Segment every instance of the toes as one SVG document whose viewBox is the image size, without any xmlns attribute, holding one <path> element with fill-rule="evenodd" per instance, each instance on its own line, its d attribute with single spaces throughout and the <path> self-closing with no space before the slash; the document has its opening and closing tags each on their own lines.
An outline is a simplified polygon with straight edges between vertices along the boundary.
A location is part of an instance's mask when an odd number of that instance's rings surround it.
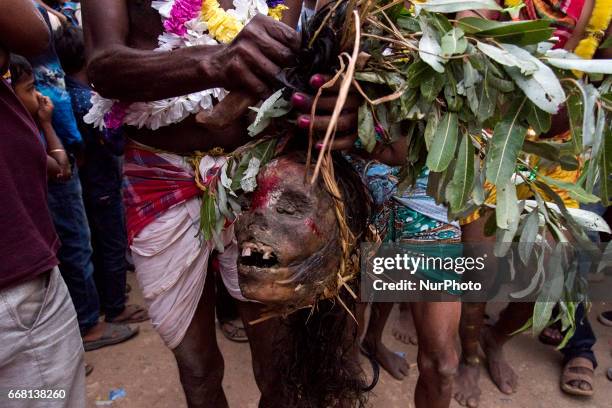
<svg viewBox="0 0 612 408">
<path fill-rule="evenodd" d="M 508 394 L 509 395 L 514 393 L 516 389 L 516 381 L 512 381 L 510 378 L 507 382 L 503 382 L 501 385 L 500 389 L 504 394 Z"/>
<path fill-rule="evenodd" d="M 479 402 L 478 398 L 474 397 L 470 397 L 467 401 L 467 407 L 472 408 L 477 408 L 479 403 Z"/>
</svg>

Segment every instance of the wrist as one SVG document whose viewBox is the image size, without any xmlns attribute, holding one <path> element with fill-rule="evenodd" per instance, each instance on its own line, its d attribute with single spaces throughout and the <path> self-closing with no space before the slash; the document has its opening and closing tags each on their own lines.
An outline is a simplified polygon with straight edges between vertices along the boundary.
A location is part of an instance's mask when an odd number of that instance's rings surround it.
<svg viewBox="0 0 612 408">
<path fill-rule="evenodd" d="M 217 45 L 215 51 L 207 53 L 198 61 L 199 75 L 206 88 L 225 87 L 226 83 L 226 79 L 225 72 L 227 68 L 227 45 Z"/>
<path fill-rule="evenodd" d="M 39 118 L 38 121 L 40 126 L 43 131 L 43 132 L 47 133 L 50 131 L 54 131 L 51 118 L 47 119 L 43 119 Z"/>
</svg>

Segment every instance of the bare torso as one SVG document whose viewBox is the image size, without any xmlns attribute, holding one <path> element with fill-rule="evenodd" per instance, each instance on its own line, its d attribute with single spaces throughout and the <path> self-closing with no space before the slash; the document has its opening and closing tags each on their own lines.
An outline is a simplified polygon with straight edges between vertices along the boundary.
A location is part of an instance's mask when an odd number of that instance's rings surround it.
<svg viewBox="0 0 612 408">
<path fill-rule="evenodd" d="M 125 127 L 127 136 L 139 142 L 164 150 L 180 153 L 188 153 L 196 150 L 206 151 L 218 146 L 228 151 L 232 150 L 248 141 L 246 129 L 248 125 L 246 117 L 222 131 L 214 132 L 196 124 L 193 114 L 181 122 L 173 125 L 162 127 L 154 131 L 145 128 L 139 129 L 129 126 Z M 163 30 L 161 19 L 157 11 L 151 7 L 151 0 L 133 0 L 128 2 L 129 27 L 128 46 L 138 49 L 151 50 L 157 48 L 157 38 Z M 221 0 L 220 3 L 227 8 L 231 7 L 231 1 Z"/>
</svg>

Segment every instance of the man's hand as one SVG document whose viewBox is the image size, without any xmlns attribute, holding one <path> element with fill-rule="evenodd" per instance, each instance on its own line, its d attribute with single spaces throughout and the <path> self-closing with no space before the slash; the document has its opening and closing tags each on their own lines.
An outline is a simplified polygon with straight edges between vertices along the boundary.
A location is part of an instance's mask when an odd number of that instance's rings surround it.
<svg viewBox="0 0 612 408">
<path fill-rule="evenodd" d="M 337 122 L 336 131 L 345 135 L 335 137 L 332 148 L 338 150 L 351 149 L 357 137 L 357 124 L 358 116 L 357 111 L 363 100 L 359 94 L 355 92 L 350 92 L 347 98 L 342 111 Z M 340 79 L 334 86 L 325 90 L 317 103 L 317 108 L 314 119 L 314 123 L 313 130 L 320 132 L 325 132 L 330 122 L 332 113 L 337 100 Z M 302 113 L 297 120 L 298 126 L 304 129 L 309 129 L 311 122 L 310 115 L 315 96 L 302 93 L 294 93 L 291 100 L 294 107 Z M 329 81 L 330 77 L 316 73 L 310 80 L 310 84 L 314 91 L 322 87 L 325 83 Z"/>
<path fill-rule="evenodd" d="M 38 93 L 37 97 L 39 102 L 39 108 L 37 113 L 38 115 L 38 120 L 41 124 L 46 123 L 51 123 L 54 106 L 52 102 L 49 97 L 43 96 L 42 94 Z"/>
<path fill-rule="evenodd" d="M 266 16 L 257 15 L 245 26 L 232 43 L 218 51 L 210 60 L 202 61 L 203 69 L 213 77 L 218 78 L 222 87 L 229 90 L 248 92 L 263 98 L 269 95 L 271 86 L 282 67 L 291 63 L 300 45 L 300 38 L 298 33 L 286 25 Z"/>
</svg>

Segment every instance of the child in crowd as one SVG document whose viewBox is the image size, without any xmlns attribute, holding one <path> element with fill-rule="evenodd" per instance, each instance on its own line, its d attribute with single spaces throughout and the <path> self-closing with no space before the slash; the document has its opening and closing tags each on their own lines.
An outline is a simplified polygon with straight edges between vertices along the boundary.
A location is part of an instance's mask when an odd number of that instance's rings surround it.
<svg viewBox="0 0 612 408">
<path fill-rule="evenodd" d="M 127 267 L 125 257 L 127 245 L 127 236 L 121 190 L 122 186 L 122 174 L 123 134 L 105 132 L 85 123 L 83 119 L 91 107 L 92 91 L 88 84 L 84 48 L 83 33 L 80 27 L 68 26 L 56 33 L 55 48 L 63 69 L 66 74 L 65 83 L 72 102 L 73 112 L 84 143 L 83 163 L 79 168 L 79 172 L 87 218 L 90 226 L 93 251 L 94 276 L 102 308 L 106 315 L 106 322 L 123 323 L 137 323 L 148 319 L 146 311 L 138 305 L 126 305 L 126 273 Z"/>
<path fill-rule="evenodd" d="M 18 55 L 11 55 L 9 70 L 10 74 L 10 83 L 18 98 L 36 122 L 40 131 L 41 141 L 45 147 L 47 154 L 47 175 L 50 180 L 65 181 L 71 177 L 71 168 L 69 160 L 61 142 L 57 136 L 51 122 L 53 110 L 53 105 L 50 99 L 38 92 L 34 84 L 34 77 L 31 64 L 23 57 Z"/>
</svg>

